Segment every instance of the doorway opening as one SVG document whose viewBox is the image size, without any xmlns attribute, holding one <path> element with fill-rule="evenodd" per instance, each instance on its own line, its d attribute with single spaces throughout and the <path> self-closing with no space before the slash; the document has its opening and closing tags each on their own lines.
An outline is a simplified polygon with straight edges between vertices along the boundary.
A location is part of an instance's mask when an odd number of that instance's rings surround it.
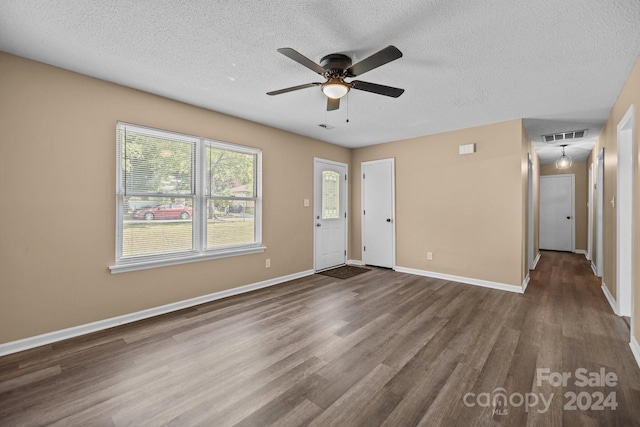
<svg viewBox="0 0 640 427">
<path fill-rule="evenodd" d="M 616 297 L 619 315 L 628 317 L 632 316 L 633 294 L 633 206 L 634 200 L 633 185 L 634 149 L 633 145 L 634 121 L 634 107 L 632 104 L 617 127 L 617 192 L 615 204 L 617 216 L 617 240 Z"/>
<path fill-rule="evenodd" d="M 602 148 L 598 155 L 596 163 L 596 214 L 596 275 L 603 278 L 604 268 L 604 244 L 603 239 L 604 195 L 604 148 Z"/>
<path fill-rule="evenodd" d="M 587 258 L 590 261 L 595 275 L 595 269 L 593 265 L 593 199 L 594 184 L 593 177 L 593 164 L 590 164 L 588 170 L 588 190 L 587 194 L 588 200 L 587 204 L 588 210 L 588 227 L 587 231 L 588 235 Z"/>
<path fill-rule="evenodd" d="M 528 207 L 527 226 L 528 230 L 527 249 L 528 270 L 533 270 L 534 268 L 535 257 L 534 250 L 534 204 L 533 171 L 533 159 L 531 154 L 528 154 Z"/>
</svg>

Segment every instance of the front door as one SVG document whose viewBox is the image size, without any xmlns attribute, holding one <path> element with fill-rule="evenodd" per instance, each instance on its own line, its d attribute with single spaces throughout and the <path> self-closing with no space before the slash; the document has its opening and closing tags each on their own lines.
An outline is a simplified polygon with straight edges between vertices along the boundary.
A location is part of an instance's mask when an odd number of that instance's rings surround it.
<svg viewBox="0 0 640 427">
<path fill-rule="evenodd" d="M 393 268 L 395 259 L 394 250 L 395 252 L 394 235 L 395 231 L 394 218 L 394 158 L 362 163 L 363 219 L 363 250 L 362 255 L 364 264 L 382 267 Z"/>
<path fill-rule="evenodd" d="M 573 175 L 552 175 L 540 177 L 540 228 L 539 245 L 540 249 L 573 252 L 573 232 L 574 228 L 573 207 Z"/>
<path fill-rule="evenodd" d="M 346 204 L 346 188 L 347 168 L 345 164 L 319 159 L 315 159 L 314 168 L 314 217 L 315 239 L 315 270 L 317 271 L 345 264 L 346 260 L 346 217 L 347 213 Z"/>
</svg>

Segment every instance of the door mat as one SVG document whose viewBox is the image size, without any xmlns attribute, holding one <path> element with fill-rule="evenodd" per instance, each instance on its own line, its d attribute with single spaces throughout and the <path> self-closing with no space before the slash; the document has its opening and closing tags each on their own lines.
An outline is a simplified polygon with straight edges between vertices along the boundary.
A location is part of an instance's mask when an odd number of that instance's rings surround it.
<svg viewBox="0 0 640 427">
<path fill-rule="evenodd" d="M 347 279 L 366 272 L 372 269 L 360 267 L 348 265 L 344 265 L 339 267 L 316 273 L 318 274 L 332 277 L 342 279 Z"/>
</svg>

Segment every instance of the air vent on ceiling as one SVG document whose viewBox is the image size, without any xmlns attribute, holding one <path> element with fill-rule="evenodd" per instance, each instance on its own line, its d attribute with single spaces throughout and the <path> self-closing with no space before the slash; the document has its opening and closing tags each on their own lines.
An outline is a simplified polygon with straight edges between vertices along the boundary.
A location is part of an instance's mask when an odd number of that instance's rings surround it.
<svg viewBox="0 0 640 427">
<path fill-rule="evenodd" d="M 570 131 L 566 132 L 562 132 L 554 134 L 542 135 L 543 141 L 547 143 L 554 143 L 557 141 L 568 141 L 576 139 L 583 138 L 587 135 L 588 130 L 586 128 L 582 130 Z"/>
<path fill-rule="evenodd" d="M 318 125 L 318 126 L 328 130 L 330 130 L 334 129 L 334 127 L 330 125 L 322 123 Z"/>
</svg>

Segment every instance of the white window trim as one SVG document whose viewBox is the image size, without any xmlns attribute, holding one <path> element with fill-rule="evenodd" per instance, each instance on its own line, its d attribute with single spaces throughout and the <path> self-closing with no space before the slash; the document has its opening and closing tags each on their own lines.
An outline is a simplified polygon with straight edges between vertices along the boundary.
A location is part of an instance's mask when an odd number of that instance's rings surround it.
<svg viewBox="0 0 640 427">
<path fill-rule="evenodd" d="M 123 223 L 122 195 L 124 190 L 121 185 L 122 163 L 119 140 L 116 143 L 116 263 L 108 267 L 112 274 L 162 267 L 181 264 L 264 252 L 267 248 L 262 245 L 262 153 L 260 149 L 167 131 L 150 128 L 143 126 L 122 122 L 118 122 L 117 127 L 124 125 L 136 128 L 143 129 L 146 134 L 155 134 L 161 137 L 165 137 L 169 134 L 174 135 L 176 139 L 194 141 L 196 145 L 196 189 L 195 194 L 188 196 L 194 199 L 193 213 L 193 246 L 195 250 L 176 253 L 166 253 L 127 258 L 121 259 Z M 213 147 L 256 155 L 256 198 L 232 198 L 238 200 L 255 200 L 255 243 L 212 248 L 206 249 L 203 238 L 206 234 L 207 223 L 203 219 L 207 197 L 204 193 L 206 174 L 202 172 L 206 169 L 206 158 L 204 154 L 208 145 Z"/>
<path fill-rule="evenodd" d="M 157 259 L 144 262 L 126 263 L 117 264 L 109 267 L 112 274 L 162 267 L 209 260 L 224 258 L 228 257 L 261 253 L 265 251 L 267 247 L 261 246 L 257 246 L 253 248 L 244 248 L 228 249 L 224 251 L 209 251 L 202 253 L 186 254 L 179 254 L 182 256 L 176 256 L 166 259 Z"/>
</svg>

